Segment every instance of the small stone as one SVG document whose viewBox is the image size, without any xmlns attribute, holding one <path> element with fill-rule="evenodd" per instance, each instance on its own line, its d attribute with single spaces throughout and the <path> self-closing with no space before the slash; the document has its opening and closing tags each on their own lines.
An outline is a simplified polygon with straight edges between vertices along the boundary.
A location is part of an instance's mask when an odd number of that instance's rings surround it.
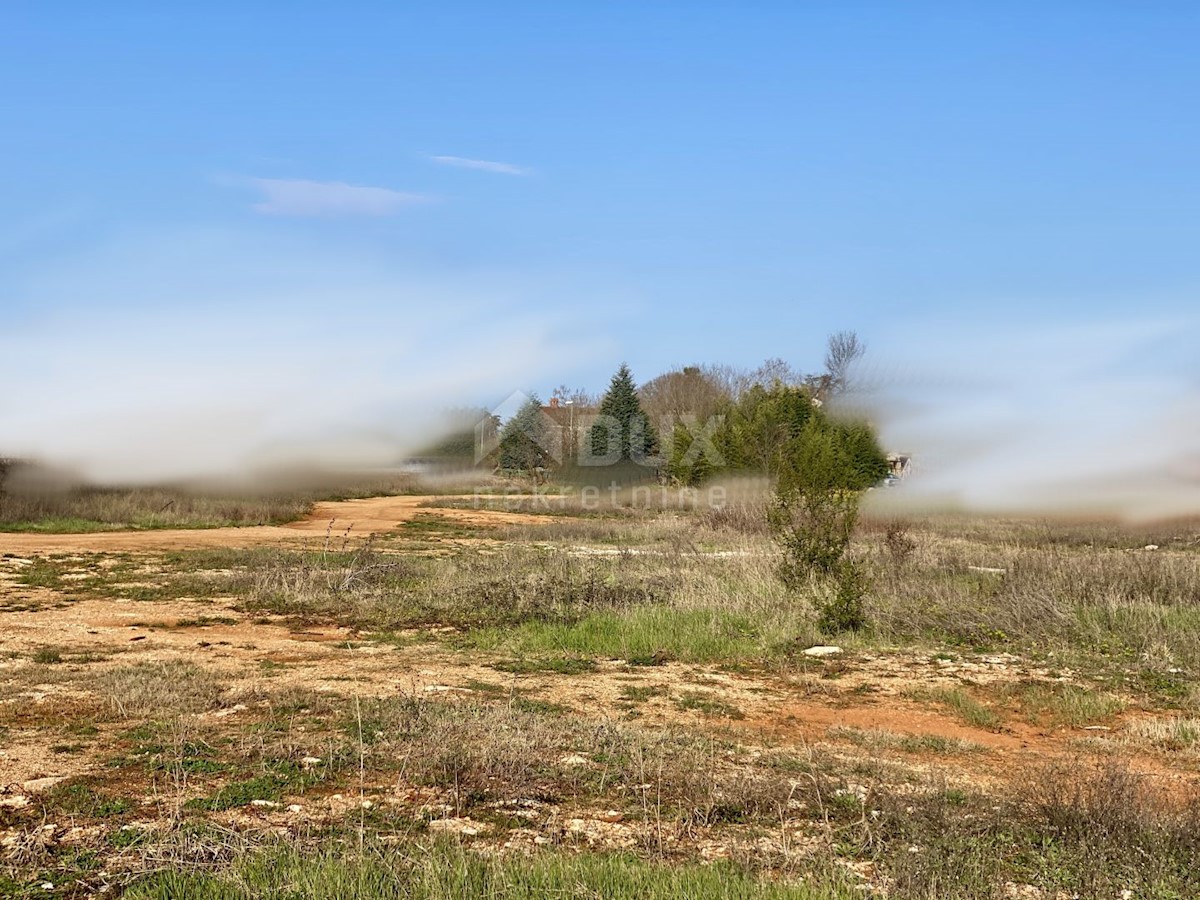
<svg viewBox="0 0 1200 900">
<path fill-rule="evenodd" d="M 303 806 L 298 804 L 292 804 L 287 807 L 287 811 L 290 813 L 299 813 L 303 811 Z"/>
<path fill-rule="evenodd" d="M 1159 545 L 1153 544 L 1146 544 L 1143 549 L 1146 551 L 1155 551 L 1159 549 Z"/>
<path fill-rule="evenodd" d="M 50 776 L 25 781 L 21 784 L 21 788 L 27 792 L 34 793 L 48 789 L 56 785 L 65 780 L 65 776 Z"/>
<path fill-rule="evenodd" d="M 431 830 L 448 832 L 468 836 L 475 836 L 490 830 L 490 826 L 485 823 L 479 822 L 468 817 L 456 817 L 454 818 L 436 819 L 428 822 L 427 827 Z"/>
<path fill-rule="evenodd" d="M 843 654 L 843 649 L 837 646 L 821 645 L 817 645 L 804 650 L 802 655 L 815 658 L 820 658 Z"/>
<path fill-rule="evenodd" d="M 622 822 L 625 818 L 624 814 L 616 810 L 606 810 L 597 817 L 600 821 L 608 823 L 617 823 Z"/>
<path fill-rule="evenodd" d="M 263 808 L 279 808 L 280 804 L 274 801 L 262 799 L 255 799 L 250 802 L 252 806 Z"/>
<path fill-rule="evenodd" d="M 559 759 L 560 764 L 568 766 L 581 766 L 588 765 L 590 761 L 584 756 L 577 754 L 568 754 Z"/>
<path fill-rule="evenodd" d="M 310 767 L 318 765 L 322 762 L 322 758 L 311 756 L 305 756 L 300 762 L 306 767 Z"/>
</svg>

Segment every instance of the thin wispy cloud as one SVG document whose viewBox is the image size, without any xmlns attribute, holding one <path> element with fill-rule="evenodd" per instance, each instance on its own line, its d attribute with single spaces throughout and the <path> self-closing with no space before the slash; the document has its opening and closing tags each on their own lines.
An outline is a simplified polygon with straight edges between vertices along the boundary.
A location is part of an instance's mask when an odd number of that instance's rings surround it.
<svg viewBox="0 0 1200 900">
<path fill-rule="evenodd" d="M 250 178 L 242 182 L 262 193 L 262 199 L 252 207 L 256 212 L 266 215 L 308 217 L 341 217 L 356 216 L 379 217 L 393 215 L 404 208 L 429 201 L 430 197 L 420 194 L 403 192 L 384 187 L 348 184 L 344 182 L 290 179 Z"/>
<path fill-rule="evenodd" d="M 514 176 L 525 176 L 531 173 L 531 170 L 525 167 L 503 162 L 477 159 L 448 155 L 432 155 L 428 158 L 436 164 Z"/>
</svg>

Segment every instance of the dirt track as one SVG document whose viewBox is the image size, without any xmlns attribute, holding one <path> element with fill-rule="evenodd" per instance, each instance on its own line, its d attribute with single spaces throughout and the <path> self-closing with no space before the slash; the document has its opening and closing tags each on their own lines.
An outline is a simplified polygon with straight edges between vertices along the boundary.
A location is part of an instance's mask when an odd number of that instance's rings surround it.
<svg viewBox="0 0 1200 900">
<path fill-rule="evenodd" d="M 0 533 L 0 554 L 28 555 L 61 552 L 130 552 L 225 547 L 240 547 L 308 541 L 331 532 L 339 536 L 350 526 L 353 537 L 391 531 L 423 512 L 435 512 L 438 517 L 469 524 L 525 524 L 544 521 L 544 516 L 484 509 L 439 508 L 435 511 L 425 510 L 422 505 L 439 497 L 413 495 L 318 503 L 306 519 L 280 526 L 258 526 L 194 529 L 133 530 L 76 534 Z"/>
<path fill-rule="evenodd" d="M 365 641 L 348 628 L 263 619 L 244 612 L 233 597 L 198 603 L 189 600 L 137 601 L 99 596 L 65 599 L 46 589 L 16 588 L 12 574 L 0 579 L 0 597 L 22 595 L 34 605 L 9 611 L 0 630 L 0 684 L 31 670 L 29 660 L 40 648 L 55 647 L 68 654 L 96 654 L 107 661 L 58 666 L 47 683 L 8 685 L 12 710 L 28 709 L 31 719 L 12 721 L 8 746 L 0 750 L 0 786 L 97 770 L 95 756 L 56 757 L 48 748 L 63 738 L 42 722 L 42 704 L 95 703 L 64 675 L 143 661 L 191 659 L 221 674 L 233 695 L 255 696 L 268 682 L 262 666 L 271 666 L 269 685 L 344 692 L 348 678 L 356 695 L 429 694 L 470 695 L 481 682 L 500 682 L 540 700 L 614 719 L 625 714 L 624 692 L 633 684 L 662 688 L 638 710 L 643 723 L 711 728 L 786 746 L 807 747 L 844 728 L 868 735 L 930 736 L 964 741 L 980 750 L 922 763 L 950 778 L 997 786 L 1044 760 L 1078 753 L 1073 743 L 1096 733 L 1081 729 L 1046 730 L 1012 719 L 1000 729 L 970 727 L 951 711 L 908 694 L 909 689 L 1049 678 L 1050 674 L 1015 659 L 952 664 L 918 652 L 854 656 L 832 674 L 816 661 L 802 678 L 764 672 L 729 674 L 714 666 L 673 665 L 633 671 L 618 660 L 601 660 L 599 669 L 583 679 L 544 674 L 514 676 L 496 672 L 494 655 L 464 652 L 427 643 L 404 648 Z M 28 557 L 48 553 L 135 552 L 320 542 L 327 533 L 363 536 L 391 532 L 425 512 L 456 522 L 482 525 L 545 522 L 546 516 L 492 510 L 428 507 L 431 496 L 395 496 L 318 504 L 308 518 L 288 525 L 190 530 L 127 531 L 84 534 L 0 534 L 0 556 Z M 743 712 L 744 719 L 707 722 L 698 714 L 681 712 L 667 696 L 696 689 Z M 1134 768 L 1175 782 L 1194 778 L 1192 770 L 1143 756 Z M 1132 710 L 1099 733 L 1120 733 L 1124 720 L 1139 714 Z"/>
</svg>

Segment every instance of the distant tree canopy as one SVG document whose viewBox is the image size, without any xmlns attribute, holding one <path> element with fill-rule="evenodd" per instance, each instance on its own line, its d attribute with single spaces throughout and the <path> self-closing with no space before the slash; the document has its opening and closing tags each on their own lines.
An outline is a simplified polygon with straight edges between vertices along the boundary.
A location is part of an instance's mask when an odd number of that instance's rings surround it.
<svg viewBox="0 0 1200 900">
<path fill-rule="evenodd" d="M 683 483 L 696 485 L 723 467 L 736 471 L 770 473 L 785 481 L 800 478 L 800 472 L 811 467 L 817 479 L 831 488 L 864 489 L 888 474 L 887 461 L 870 427 L 866 423 L 838 421 L 829 417 L 814 402 L 810 388 L 776 380 L 769 387 L 759 383 L 742 392 L 740 398 L 726 402 L 720 413 L 721 421 L 677 425 L 673 434 L 667 472 Z M 695 445 L 697 441 L 708 443 L 708 447 Z"/>
<path fill-rule="evenodd" d="M 615 462 L 643 461 L 653 456 L 658 449 L 658 435 L 640 403 L 636 385 L 627 364 L 622 364 L 612 379 L 609 387 L 598 408 L 598 419 L 589 432 L 589 444 L 593 457 L 617 456 Z"/>
<path fill-rule="evenodd" d="M 639 400 L 650 421 L 657 426 L 678 421 L 687 416 L 693 416 L 702 420 L 720 411 L 734 396 L 724 372 L 713 372 L 710 367 L 689 366 L 662 374 L 641 386 L 639 393 Z"/>
<path fill-rule="evenodd" d="M 843 392 L 848 387 L 850 368 L 865 354 L 866 346 L 853 331 L 841 331 L 830 335 L 827 341 L 827 349 L 824 361 L 830 390 L 835 393 Z"/>
<path fill-rule="evenodd" d="M 531 471 L 548 463 L 549 457 L 546 448 L 550 446 L 551 435 L 549 434 L 539 399 L 534 395 L 529 397 L 513 417 L 506 422 L 500 432 L 499 443 L 499 463 L 501 468 L 524 471 Z"/>
</svg>

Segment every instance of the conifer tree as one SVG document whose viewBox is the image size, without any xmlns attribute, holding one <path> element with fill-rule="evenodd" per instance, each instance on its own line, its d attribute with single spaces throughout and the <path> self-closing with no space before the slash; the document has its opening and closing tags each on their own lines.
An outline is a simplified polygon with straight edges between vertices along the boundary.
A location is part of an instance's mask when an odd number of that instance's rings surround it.
<svg viewBox="0 0 1200 900">
<path fill-rule="evenodd" d="M 543 417 L 540 400 L 534 395 L 529 398 L 502 428 L 499 441 L 499 458 L 501 468 L 525 471 L 530 471 L 547 464 L 548 458 L 546 450 L 549 438 Z"/>
<path fill-rule="evenodd" d="M 631 461 L 644 462 L 656 452 L 658 445 L 658 436 L 641 406 L 637 394 L 637 388 L 627 364 L 622 364 L 611 380 L 609 388 L 599 406 L 599 419 L 590 431 L 589 439 L 592 455 L 602 458 L 619 445 L 620 451 L 619 462 Z"/>
</svg>

